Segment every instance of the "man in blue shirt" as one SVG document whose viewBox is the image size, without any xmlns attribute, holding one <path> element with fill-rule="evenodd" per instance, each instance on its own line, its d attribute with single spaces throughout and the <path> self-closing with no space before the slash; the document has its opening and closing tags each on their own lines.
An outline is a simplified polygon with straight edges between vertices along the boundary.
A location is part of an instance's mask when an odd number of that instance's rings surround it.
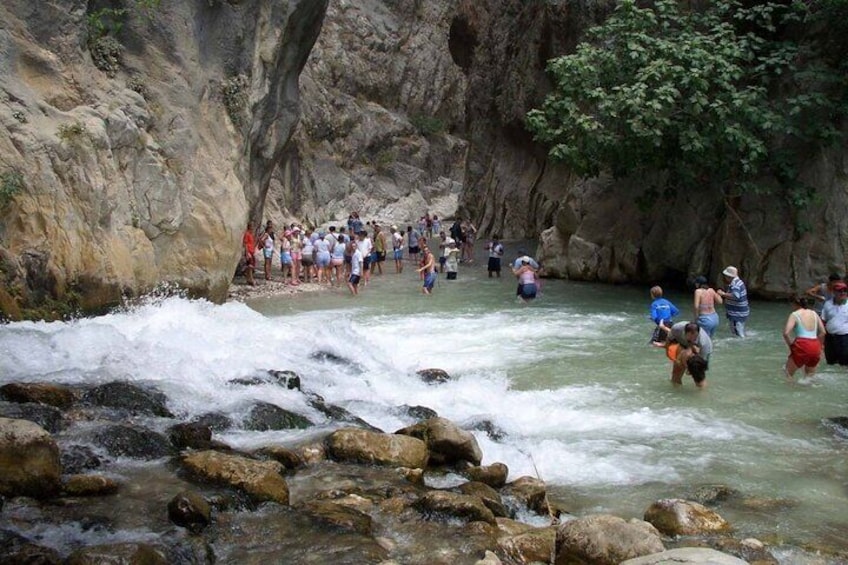
<svg viewBox="0 0 848 565">
<path fill-rule="evenodd" d="M 745 338 L 745 324 L 750 314 L 749 302 L 748 302 L 746 285 L 738 275 L 737 267 L 729 266 L 722 271 L 726 285 L 726 290 L 721 289 L 716 292 L 723 298 L 727 317 L 732 334 L 741 338 Z"/>
</svg>

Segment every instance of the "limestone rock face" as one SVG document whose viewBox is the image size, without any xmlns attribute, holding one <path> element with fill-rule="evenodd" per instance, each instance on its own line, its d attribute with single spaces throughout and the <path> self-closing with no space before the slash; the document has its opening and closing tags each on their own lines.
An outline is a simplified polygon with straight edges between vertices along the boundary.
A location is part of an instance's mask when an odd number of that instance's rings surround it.
<svg viewBox="0 0 848 565">
<path fill-rule="evenodd" d="M 556 565 L 581 564 L 616 565 L 627 559 L 659 552 L 665 550 L 658 531 L 648 523 L 634 519 L 628 522 L 621 518 L 609 515 L 592 515 L 563 523 L 559 528 L 556 535 Z"/>
<path fill-rule="evenodd" d="M 56 494 L 60 487 L 60 478 L 62 471 L 58 446 L 49 433 L 35 423 L 24 420 L 0 418 L 0 496 L 29 496 L 37 498 L 45 498 Z"/>
<path fill-rule="evenodd" d="M 267 206 L 268 215 L 285 218 L 295 214 L 316 225 L 346 220 L 350 211 L 359 210 L 361 217 L 393 224 L 414 220 L 428 211 L 441 217 L 453 215 L 463 186 L 469 141 L 464 137 L 467 78 L 450 53 L 449 34 L 459 0 L 433 0 L 425 2 L 363 1 L 331 0 L 322 29 L 301 76 L 302 120 L 294 135 L 294 145 L 275 172 Z"/>
<path fill-rule="evenodd" d="M 97 69 L 87 46 L 88 20 L 97 5 L 71 0 L 36 5 L 22 0 L 11 0 L 0 5 L 0 70 L 0 171 L 19 181 L 20 190 L 0 211 L 0 256 L 4 314 L 60 300 L 87 311 L 118 303 L 124 295 L 139 295 L 163 281 L 175 282 L 192 293 L 222 301 L 241 253 L 240 242 L 248 217 L 259 217 L 272 172 L 279 162 L 298 118 L 298 77 L 321 26 L 328 0 L 251 0 L 239 2 L 165 2 L 146 12 L 136 5 L 129 6 L 115 39 L 121 46 L 120 63 L 105 72 Z"/>
</svg>

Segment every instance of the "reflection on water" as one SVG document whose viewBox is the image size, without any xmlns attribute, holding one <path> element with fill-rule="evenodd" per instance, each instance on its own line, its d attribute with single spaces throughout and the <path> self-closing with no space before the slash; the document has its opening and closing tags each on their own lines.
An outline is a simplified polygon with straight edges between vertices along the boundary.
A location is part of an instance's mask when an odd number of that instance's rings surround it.
<svg viewBox="0 0 848 565">
<path fill-rule="evenodd" d="M 122 313 L 67 323 L 18 323 L 0 329 L 0 383 L 22 380 L 101 383 L 116 379 L 153 382 L 169 396 L 169 408 L 187 418 L 214 410 L 240 417 L 255 398 L 274 403 L 330 426 L 298 393 L 272 386 L 232 387 L 227 381 L 271 369 L 295 369 L 302 377 L 304 386 L 388 432 L 408 424 L 398 405 L 424 405 L 461 424 L 489 422 L 506 434 L 497 441 L 477 431 L 486 465 L 499 460 L 509 465 L 511 478 L 537 474 L 549 484 L 553 498 L 574 513 L 606 512 L 638 518 L 656 498 L 691 496 L 702 484 L 725 484 L 741 494 L 717 508 L 736 528 L 737 537 L 756 536 L 773 542 L 815 543 L 848 550 L 848 466 L 845 455 L 848 444 L 821 423 L 823 418 L 847 414 L 848 378 L 844 369 L 825 367 L 808 385 L 786 385 L 780 372 L 787 353 L 780 334 L 789 309 L 785 304 L 753 302 L 749 339 L 731 339 L 725 323 L 719 328 L 706 391 L 697 391 L 689 380 L 677 390 L 669 384 L 669 364 L 661 350 L 649 347 L 648 289 L 546 280 L 539 299 L 527 306 L 516 302 L 514 278 L 487 279 L 484 263 L 461 267 L 458 281 L 440 280 L 432 296 L 423 296 L 413 271 L 376 277 L 357 299 L 340 290 L 220 306 L 172 298 Z M 237 447 L 253 447 L 269 440 L 296 441 L 304 432 L 233 432 L 218 437 Z M 454 379 L 441 386 L 427 386 L 414 373 L 429 366 L 445 369 Z M 666 295 L 684 312 L 691 310 L 690 294 L 670 292 Z"/>
</svg>

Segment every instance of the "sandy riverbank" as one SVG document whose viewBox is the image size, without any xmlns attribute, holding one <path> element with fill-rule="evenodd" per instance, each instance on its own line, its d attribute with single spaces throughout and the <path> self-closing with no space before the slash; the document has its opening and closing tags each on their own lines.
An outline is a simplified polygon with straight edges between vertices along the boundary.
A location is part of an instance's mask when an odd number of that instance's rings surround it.
<svg viewBox="0 0 848 565">
<path fill-rule="evenodd" d="M 261 272 L 258 272 L 255 278 L 256 283 L 255 286 L 248 285 L 244 277 L 235 277 L 231 282 L 229 287 L 227 300 L 243 302 L 251 299 L 278 296 L 292 296 L 306 292 L 314 292 L 336 288 L 326 284 L 308 283 L 302 283 L 296 286 L 284 283 L 280 280 L 265 280 Z"/>
</svg>

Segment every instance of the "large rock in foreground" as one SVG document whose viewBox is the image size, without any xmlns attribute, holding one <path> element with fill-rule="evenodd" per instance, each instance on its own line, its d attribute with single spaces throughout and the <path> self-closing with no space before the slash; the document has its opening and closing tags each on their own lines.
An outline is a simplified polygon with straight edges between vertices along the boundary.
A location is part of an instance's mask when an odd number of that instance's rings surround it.
<svg viewBox="0 0 848 565">
<path fill-rule="evenodd" d="M 438 465 L 462 462 L 468 462 L 474 465 L 479 465 L 482 459 L 482 452 L 473 434 L 462 429 L 449 420 L 439 417 L 434 417 L 397 431 L 396 433 L 418 438 L 425 442 L 430 452 L 430 463 Z"/>
<path fill-rule="evenodd" d="M 730 555 L 709 548 L 680 548 L 623 561 L 620 565 L 684 565 L 688 564 L 695 565 L 746 565 L 748 562 Z"/>
<path fill-rule="evenodd" d="M 681 499 L 662 499 L 652 504 L 646 511 L 644 517 L 645 521 L 649 522 L 665 535 L 692 535 L 727 532 L 731 529 L 730 524 L 715 512 L 698 503 Z"/>
<path fill-rule="evenodd" d="M 592 515 L 563 523 L 559 528 L 556 537 L 556 565 L 588 564 L 597 565 L 617 565 L 627 559 L 659 552 L 665 550 L 659 532 L 648 523 L 634 519 L 627 522 L 621 518 L 609 515 Z"/>
<path fill-rule="evenodd" d="M 185 455 L 182 460 L 183 467 L 197 478 L 219 484 L 229 485 L 246 493 L 253 499 L 259 502 L 270 501 L 285 505 L 289 504 L 289 491 L 288 486 L 282 475 L 284 469 L 282 465 L 274 461 L 258 461 L 239 456 L 213 451 L 203 451 Z"/>
<path fill-rule="evenodd" d="M 61 484 L 60 479 L 62 471 L 58 446 L 47 431 L 31 421 L 0 418 L 0 495 L 9 496 L 27 496 L 41 498 L 53 496 L 59 491 Z"/>
<path fill-rule="evenodd" d="M 387 434 L 358 429 L 345 428 L 334 432 L 326 439 L 326 446 L 330 455 L 334 460 L 361 463 L 367 463 L 399 467 L 422 468 L 426 467 L 429 455 L 426 444 L 417 438 L 396 434 Z"/>
</svg>

